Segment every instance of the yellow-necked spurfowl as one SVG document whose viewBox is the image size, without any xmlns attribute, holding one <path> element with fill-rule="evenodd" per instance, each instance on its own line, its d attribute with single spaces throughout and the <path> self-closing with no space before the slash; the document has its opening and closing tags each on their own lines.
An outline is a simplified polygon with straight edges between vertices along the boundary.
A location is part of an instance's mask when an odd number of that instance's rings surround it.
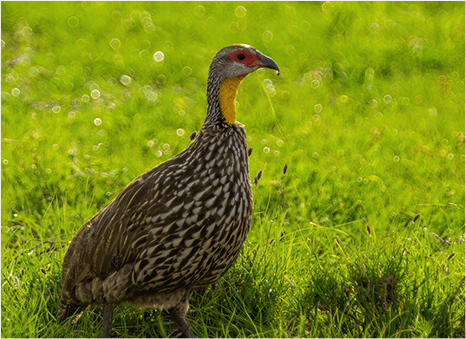
<svg viewBox="0 0 466 339">
<path fill-rule="evenodd" d="M 125 302 L 147 308 L 164 308 L 169 310 L 171 318 L 182 336 L 193 337 L 193 333 L 185 319 L 188 306 L 188 299 L 193 288 L 212 284 L 225 274 L 239 255 L 249 229 L 252 213 L 252 194 L 249 176 L 247 144 L 244 127 L 236 121 L 235 99 L 239 87 L 246 75 L 261 68 L 280 70 L 274 61 L 249 45 L 232 45 L 221 49 L 213 59 L 209 71 L 207 86 L 207 116 L 201 129 L 190 146 L 179 154 L 141 175 L 128 184 L 109 204 L 83 225 L 71 242 L 63 263 L 62 290 L 58 319 L 63 321 L 78 309 L 90 305 L 102 305 L 104 318 L 104 338 L 111 335 L 113 310 L 115 306 Z"/>
</svg>

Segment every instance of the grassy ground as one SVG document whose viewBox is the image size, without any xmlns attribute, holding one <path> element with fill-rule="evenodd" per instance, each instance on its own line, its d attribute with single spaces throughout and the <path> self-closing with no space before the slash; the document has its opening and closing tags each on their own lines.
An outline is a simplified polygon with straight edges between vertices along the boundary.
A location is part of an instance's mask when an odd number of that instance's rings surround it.
<svg viewBox="0 0 466 339">
<path fill-rule="evenodd" d="M 55 322 L 60 293 L 61 266 L 68 242 L 83 223 L 111 200 L 132 178 L 178 153 L 189 144 L 189 133 L 200 129 L 205 115 L 205 84 L 211 58 L 221 47 L 233 43 L 249 43 L 276 60 L 282 71 L 279 77 L 263 69 L 245 79 L 238 96 L 238 120 L 246 125 L 249 145 L 255 149 L 250 159 L 251 181 L 261 169 L 264 173 L 254 191 L 254 223 L 240 259 L 218 284 L 193 293 L 188 318 L 195 335 L 202 337 L 465 337 L 465 251 L 464 242 L 465 210 L 465 35 L 464 2 L 225 3 L 49 2 L 2 2 L 1 151 L 2 337 L 101 337 L 101 309 L 89 309 L 76 324 Z M 114 312 L 114 337 L 167 336 L 173 332 L 165 311 L 144 311 L 125 304 Z"/>
</svg>

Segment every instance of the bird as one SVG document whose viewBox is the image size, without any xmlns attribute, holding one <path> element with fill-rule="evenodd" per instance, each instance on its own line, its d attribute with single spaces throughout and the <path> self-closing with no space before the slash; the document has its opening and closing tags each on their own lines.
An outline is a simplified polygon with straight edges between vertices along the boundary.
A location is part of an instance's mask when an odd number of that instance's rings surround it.
<svg viewBox="0 0 466 339">
<path fill-rule="evenodd" d="M 103 337 L 111 337 L 113 312 L 115 307 L 123 303 L 128 303 L 143 308 L 167 309 L 179 335 L 185 337 L 195 337 L 186 320 L 186 313 L 189 307 L 189 296 L 194 288 L 204 287 L 214 283 L 226 273 L 236 260 L 243 246 L 250 227 L 253 209 L 252 191 L 249 175 L 248 150 L 244 125 L 238 122 L 235 101 L 240 84 L 248 74 L 262 68 L 274 69 L 279 76 L 280 71 L 276 62 L 253 47 L 245 44 L 234 44 L 222 48 L 213 58 L 208 72 L 207 89 L 207 111 L 204 123 L 188 147 L 180 153 L 140 175 L 123 188 L 113 200 L 83 225 L 73 238 L 63 260 L 61 295 L 57 320 L 62 322 L 89 305 L 103 307 Z"/>
</svg>

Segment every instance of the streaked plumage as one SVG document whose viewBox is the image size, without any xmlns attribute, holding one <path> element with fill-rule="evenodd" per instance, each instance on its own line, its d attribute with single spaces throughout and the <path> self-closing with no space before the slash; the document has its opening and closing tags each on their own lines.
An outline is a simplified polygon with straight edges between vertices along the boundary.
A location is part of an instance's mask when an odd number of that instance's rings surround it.
<svg viewBox="0 0 466 339">
<path fill-rule="evenodd" d="M 214 58 L 210 68 L 207 89 L 207 116 L 203 126 L 190 146 L 179 154 L 135 179 L 121 191 L 113 201 L 99 212 L 84 225 L 72 240 L 63 264 L 62 294 L 59 315 L 60 322 L 72 315 L 76 309 L 90 304 L 104 306 L 104 336 L 110 336 L 113 307 L 124 302 L 147 308 L 155 307 L 169 309 L 172 318 L 182 336 L 194 336 L 185 320 L 189 296 L 193 288 L 208 285 L 218 280 L 231 266 L 239 254 L 248 232 L 252 213 L 252 194 L 249 177 L 248 162 L 248 152 L 244 127 L 236 121 L 236 109 L 231 103 L 242 80 L 247 74 L 263 67 L 279 70 L 275 62 L 248 45 L 233 45 L 224 48 Z"/>
</svg>

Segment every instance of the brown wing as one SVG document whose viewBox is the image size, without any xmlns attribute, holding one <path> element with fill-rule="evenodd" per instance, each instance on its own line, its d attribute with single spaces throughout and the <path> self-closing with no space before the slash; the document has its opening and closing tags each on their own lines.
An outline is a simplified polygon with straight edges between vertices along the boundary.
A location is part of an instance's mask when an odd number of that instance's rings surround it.
<svg viewBox="0 0 466 339">
<path fill-rule="evenodd" d="M 64 266 L 64 271 L 76 266 L 75 270 L 82 270 L 81 274 L 76 277 L 75 282 L 96 277 L 104 278 L 111 272 L 119 269 L 126 263 L 135 259 L 137 254 L 130 245 L 138 235 L 145 232 L 146 227 L 151 226 L 142 218 L 152 209 L 154 213 L 164 205 L 169 198 L 168 192 L 164 190 L 163 195 L 154 191 L 153 183 L 159 176 L 163 176 L 164 171 L 172 162 L 176 162 L 174 157 L 166 162 L 143 174 L 132 181 L 105 207 L 83 225 L 74 238 L 66 255 Z M 81 269 L 85 262 L 87 269 Z"/>
</svg>

